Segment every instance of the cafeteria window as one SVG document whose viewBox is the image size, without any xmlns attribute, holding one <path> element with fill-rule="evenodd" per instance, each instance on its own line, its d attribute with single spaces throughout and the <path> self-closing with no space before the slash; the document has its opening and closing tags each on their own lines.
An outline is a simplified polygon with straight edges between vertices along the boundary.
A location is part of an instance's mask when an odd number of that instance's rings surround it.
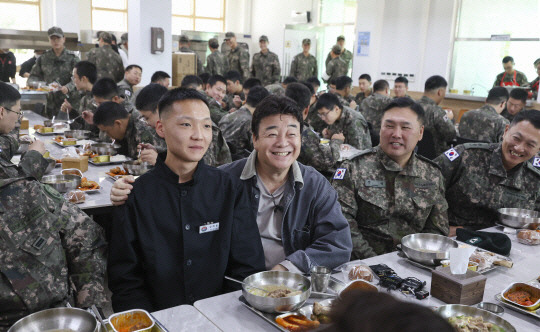
<svg viewBox="0 0 540 332">
<path fill-rule="evenodd" d="M 515 63 L 514 69 L 525 73 L 530 83 L 537 75 L 533 63 L 540 55 L 540 31 L 537 26 L 540 19 L 540 0 L 523 0 L 510 2 L 506 0 L 461 0 L 457 18 L 449 83 L 449 88 L 458 90 L 458 94 L 464 94 L 463 90 L 470 90 L 472 95 L 485 97 L 492 87 L 497 75 L 503 71 L 502 58 L 506 56 L 513 56 Z"/>
<path fill-rule="evenodd" d="M 41 19 L 40 15 L 41 9 L 41 0 L 0 0 L 0 13 L 12 13 L 12 15 L 2 15 L 2 19 L 0 19 L 0 29 L 28 30 L 41 31 Z"/>
<path fill-rule="evenodd" d="M 225 0 L 176 0 L 172 2 L 172 30 L 173 34 L 180 34 L 182 30 L 188 30 L 210 32 L 225 32 Z"/>
<path fill-rule="evenodd" d="M 92 29 L 95 31 L 128 31 L 128 9 L 127 0 L 92 0 Z"/>
</svg>

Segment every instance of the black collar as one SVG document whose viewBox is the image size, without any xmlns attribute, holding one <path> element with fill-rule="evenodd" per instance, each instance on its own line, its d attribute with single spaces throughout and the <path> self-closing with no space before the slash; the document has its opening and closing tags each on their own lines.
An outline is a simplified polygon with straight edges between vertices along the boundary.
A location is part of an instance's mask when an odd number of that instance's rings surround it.
<svg viewBox="0 0 540 332">
<path fill-rule="evenodd" d="M 166 150 L 165 152 L 159 153 L 156 162 L 155 166 L 155 170 L 167 181 L 175 184 L 179 184 L 179 176 L 175 173 L 165 164 L 165 161 L 167 154 Z M 197 184 L 200 180 L 202 175 L 201 174 L 202 170 L 205 166 L 204 160 L 203 162 L 202 158 L 199 162 L 191 180 L 185 183 L 180 183 L 180 185 L 193 185 Z"/>
</svg>

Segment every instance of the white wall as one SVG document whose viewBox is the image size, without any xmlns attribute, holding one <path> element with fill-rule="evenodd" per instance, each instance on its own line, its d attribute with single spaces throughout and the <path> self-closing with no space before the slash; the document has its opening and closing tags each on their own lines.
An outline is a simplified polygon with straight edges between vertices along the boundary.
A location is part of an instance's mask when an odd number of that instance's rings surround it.
<svg viewBox="0 0 540 332">
<path fill-rule="evenodd" d="M 371 31 L 370 55 L 366 57 L 354 55 L 353 62 L 353 82 L 357 83 L 357 77 L 363 73 L 369 73 L 374 81 L 386 77 L 381 77 L 381 72 L 393 72 L 415 74 L 415 80 L 409 84 L 409 90 L 422 91 L 426 79 L 431 76 L 437 74 L 448 78 L 450 57 L 452 48 L 452 38 L 456 0 L 409 0 L 405 1 L 395 0 L 359 0 L 356 34 L 360 31 Z"/>
<path fill-rule="evenodd" d="M 172 18 L 170 14 L 172 7 L 172 0 L 128 0 L 128 9 L 129 57 L 129 62 L 141 65 L 143 69 L 142 78 L 140 85 L 144 86 L 150 83 L 151 75 L 156 71 L 160 70 L 171 74 L 172 70 L 172 47 L 170 41 L 172 37 L 171 32 Z M 164 31 L 164 52 L 160 54 L 151 54 L 151 27 L 161 27 Z"/>
<path fill-rule="evenodd" d="M 41 8 L 42 30 L 47 31 L 51 26 L 60 26 L 64 32 L 73 32 L 78 34 L 80 30 L 80 19 L 73 13 L 79 13 L 79 1 L 67 0 L 41 0 Z"/>
</svg>

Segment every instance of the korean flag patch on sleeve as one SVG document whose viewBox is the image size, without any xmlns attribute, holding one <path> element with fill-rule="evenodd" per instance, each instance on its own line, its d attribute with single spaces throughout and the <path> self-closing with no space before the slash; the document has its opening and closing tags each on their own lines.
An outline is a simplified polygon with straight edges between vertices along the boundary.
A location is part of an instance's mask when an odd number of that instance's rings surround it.
<svg viewBox="0 0 540 332">
<path fill-rule="evenodd" d="M 539 166 L 540 168 L 540 157 L 535 157 L 533 161 L 533 166 L 538 168 Z"/>
<path fill-rule="evenodd" d="M 338 168 L 335 173 L 333 179 L 337 179 L 342 180 L 344 178 L 346 171 L 346 169 L 344 168 Z"/>
<path fill-rule="evenodd" d="M 459 154 L 453 147 L 445 152 L 444 153 L 447 158 L 451 161 L 452 161 L 459 157 Z"/>
</svg>

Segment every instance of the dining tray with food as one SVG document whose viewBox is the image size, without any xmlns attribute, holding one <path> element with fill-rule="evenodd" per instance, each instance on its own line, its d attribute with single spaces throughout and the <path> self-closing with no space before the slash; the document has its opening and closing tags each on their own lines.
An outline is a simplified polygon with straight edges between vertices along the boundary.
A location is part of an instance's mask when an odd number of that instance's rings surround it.
<svg viewBox="0 0 540 332">
<path fill-rule="evenodd" d="M 151 313 L 147 313 L 153 320 L 154 324 L 148 332 L 169 332 L 169 330 L 164 327 L 162 323 L 157 320 Z M 103 328 L 100 329 L 100 332 L 114 332 L 118 330 L 113 329 L 113 328 L 110 322 L 110 319 L 104 319 L 105 326 L 107 331 L 103 331 Z M 143 331 L 148 331 L 146 330 L 145 330 Z"/>
<path fill-rule="evenodd" d="M 42 136 L 54 136 L 63 135 L 64 132 L 62 131 L 56 131 L 46 132 L 39 130 L 35 130 L 35 134 Z"/>
<path fill-rule="evenodd" d="M 95 162 L 94 159 L 95 158 L 89 159 L 89 163 L 95 166 L 99 166 L 116 165 L 121 164 L 127 161 L 131 160 L 132 159 L 128 157 L 123 155 L 118 155 L 114 156 L 111 156 L 108 162 Z"/>
<path fill-rule="evenodd" d="M 495 299 L 504 306 L 511 309 L 540 319 L 540 288 L 536 287 L 538 284 L 538 280 L 534 280 L 527 283 L 512 283 L 500 293 L 495 295 Z"/>
<path fill-rule="evenodd" d="M 83 146 L 77 140 L 73 139 L 66 139 L 59 142 L 55 140 L 51 141 L 54 142 L 52 143 L 62 148 L 71 147 L 78 147 Z"/>
</svg>

